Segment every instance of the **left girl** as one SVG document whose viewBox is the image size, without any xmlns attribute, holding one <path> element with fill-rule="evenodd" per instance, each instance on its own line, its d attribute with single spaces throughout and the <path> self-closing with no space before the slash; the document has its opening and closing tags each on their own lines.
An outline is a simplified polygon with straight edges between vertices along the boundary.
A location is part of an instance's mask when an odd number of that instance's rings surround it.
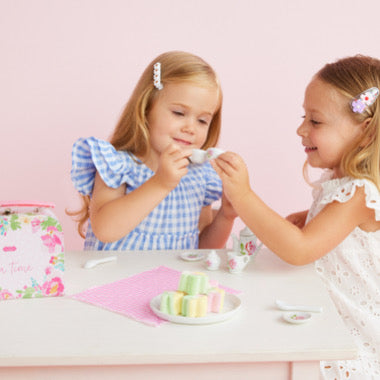
<svg viewBox="0 0 380 380">
<path fill-rule="evenodd" d="M 222 92 L 218 79 L 213 69 L 203 59 L 188 53 L 176 51 L 162 54 L 152 61 L 145 70 L 135 88 L 110 139 L 110 143 L 90 137 L 77 140 L 73 147 L 71 176 L 76 188 L 83 196 L 84 208 L 75 214 L 79 216 L 78 230 L 83 237 L 84 224 L 88 221 L 84 248 L 93 250 L 164 249 L 219 248 L 224 247 L 230 233 L 236 214 L 228 202 L 224 200 L 216 214 L 211 210 L 211 204 L 221 198 L 222 188 L 221 181 L 209 163 L 193 164 L 188 159 L 194 149 L 206 149 L 216 144 L 219 138 L 221 122 Z"/>
</svg>

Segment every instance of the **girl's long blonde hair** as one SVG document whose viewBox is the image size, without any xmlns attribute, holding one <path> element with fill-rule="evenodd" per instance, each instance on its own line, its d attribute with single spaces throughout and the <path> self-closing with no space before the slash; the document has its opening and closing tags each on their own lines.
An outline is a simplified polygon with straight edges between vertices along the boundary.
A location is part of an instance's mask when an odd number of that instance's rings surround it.
<svg viewBox="0 0 380 380">
<path fill-rule="evenodd" d="M 345 153 L 342 158 L 341 165 L 341 170 L 345 175 L 357 178 L 365 178 L 371 180 L 380 189 L 380 97 L 375 101 L 373 105 L 367 107 L 363 113 L 354 113 L 351 108 L 351 101 L 364 91 L 373 87 L 380 88 L 380 60 L 372 57 L 360 55 L 338 59 L 336 62 L 327 64 L 316 74 L 316 78 L 320 79 L 331 85 L 347 98 L 347 111 L 355 121 L 359 123 L 366 122 L 368 123 L 362 135 Z"/>
<path fill-rule="evenodd" d="M 201 87 L 212 88 L 216 90 L 219 98 L 219 106 L 216 111 L 211 122 L 206 140 L 202 148 L 206 149 L 217 144 L 220 135 L 221 123 L 222 101 L 222 92 L 219 80 L 215 72 L 210 65 L 201 58 L 195 55 L 186 52 L 178 51 L 172 51 L 161 54 L 157 57 L 146 67 L 125 107 L 117 124 L 110 138 L 110 142 L 117 150 L 128 151 L 140 157 L 144 157 L 150 151 L 150 139 L 149 126 L 147 121 L 147 117 L 154 101 L 160 91 L 153 85 L 153 67 L 155 63 L 160 62 L 161 66 L 161 81 L 164 87 L 170 83 L 190 83 Z M 67 212 L 69 215 L 74 216 L 78 223 L 78 231 L 81 236 L 85 238 L 85 226 L 89 216 L 89 212 L 90 196 L 82 196 L 82 207 L 79 211 L 71 212 Z"/>
</svg>

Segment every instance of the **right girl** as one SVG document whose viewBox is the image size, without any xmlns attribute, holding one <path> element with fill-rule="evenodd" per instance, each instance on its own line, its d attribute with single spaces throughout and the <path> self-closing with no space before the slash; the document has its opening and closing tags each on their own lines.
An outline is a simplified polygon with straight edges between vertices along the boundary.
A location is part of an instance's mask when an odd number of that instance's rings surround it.
<svg viewBox="0 0 380 380">
<path fill-rule="evenodd" d="M 129 250 L 219 248 L 224 246 L 229 236 L 236 214 L 228 202 L 224 201 L 215 216 L 210 204 L 221 198 L 222 188 L 220 180 L 210 163 L 192 164 L 188 158 L 192 153 L 192 149 L 206 149 L 216 144 L 220 133 L 222 94 L 218 79 L 213 69 L 201 58 L 185 52 L 168 52 L 159 56 L 148 65 L 129 100 L 109 142 L 93 138 L 79 139 L 73 146 L 71 175 L 75 186 L 85 200 L 83 208 L 79 213 L 79 232 L 89 219 L 85 242 L 85 250 Z"/>
<path fill-rule="evenodd" d="M 224 192 L 241 218 L 266 246 L 285 261 L 297 265 L 314 262 L 317 271 L 323 279 L 338 310 L 357 344 L 359 353 L 357 361 L 321 362 L 321 375 L 327 379 L 380 379 L 380 101 L 379 97 L 380 79 L 380 61 L 374 58 L 355 55 L 324 66 L 314 77 L 306 89 L 304 102 L 305 116 L 297 131 L 305 148 L 308 164 L 315 167 L 326 169 L 320 182 L 316 184 L 313 194 L 314 202 L 310 210 L 291 215 L 286 220 L 269 208 L 250 188 L 247 168 L 239 155 L 229 152 L 218 157 L 213 164 L 223 181 Z"/>
</svg>

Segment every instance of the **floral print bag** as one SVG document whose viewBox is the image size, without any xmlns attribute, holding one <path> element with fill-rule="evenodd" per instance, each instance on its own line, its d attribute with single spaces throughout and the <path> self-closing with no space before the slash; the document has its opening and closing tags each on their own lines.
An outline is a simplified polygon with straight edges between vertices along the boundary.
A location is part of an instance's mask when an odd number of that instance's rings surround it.
<svg viewBox="0 0 380 380">
<path fill-rule="evenodd" d="M 63 295 L 64 289 L 63 279 L 64 265 L 64 248 L 62 227 L 53 212 L 54 205 L 50 203 L 24 202 L 0 202 L 0 300 Z"/>
</svg>

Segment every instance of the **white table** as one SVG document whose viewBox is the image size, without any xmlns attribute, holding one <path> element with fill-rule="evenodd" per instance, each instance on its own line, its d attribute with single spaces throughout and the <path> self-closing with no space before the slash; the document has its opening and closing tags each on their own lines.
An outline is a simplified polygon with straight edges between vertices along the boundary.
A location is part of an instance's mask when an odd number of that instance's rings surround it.
<svg viewBox="0 0 380 380">
<path fill-rule="evenodd" d="M 156 327 L 151 327 L 124 316 L 65 297 L 0 301 L 0 379 L 106 379 L 165 379 L 169 376 L 178 376 L 181 380 L 192 379 L 229 379 L 233 376 L 240 379 L 277 379 L 309 380 L 318 379 L 319 360 L 353 359 L 356 354 L 356 348 L 312 266 L 296 267 L 286 264 L 266 249 L 262 249 L 256 259 L 239 275 L 229 273 L 226 268 L 226 250 L 218 250 L 223 262 L 219 271 L 208 272 L 209 277 L 229 287 L 241 290 L 242 308 L 232 319 L 217 324 L 197 326 L 167 323 Z M 66 294 L 74 294 L 90 287 L 108 283 L 163 265 L 179 270 L 203 270 L 203 262 L 186 262 L 179 258 L 179 253 L 167 251 L 147 252 L 119 252 L 117 262 L 107 263 L 92 269 L 81 268 L 86 260 L 108 255 L 100 252 L 65 252 L 66 270 L 65 276 Z M 274 302 L 277 298 L 291 302 L 324 306 L 323 314 L 315 314 L 307 324 L 293 325 L 282 320 L 282 312 L 275 308 Z"/>
</svg>

